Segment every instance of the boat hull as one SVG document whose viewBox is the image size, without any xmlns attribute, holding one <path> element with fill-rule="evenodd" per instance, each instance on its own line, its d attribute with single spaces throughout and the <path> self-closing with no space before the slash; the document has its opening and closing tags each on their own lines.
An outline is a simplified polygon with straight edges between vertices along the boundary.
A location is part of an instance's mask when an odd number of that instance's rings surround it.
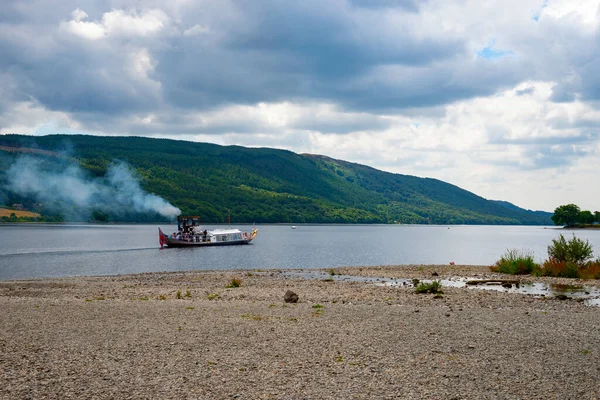
<svg viewBox="0 0 600 400">
<path fill-rule="evenodd" d="M 193 242 L 168 238 L 167 238 L 164 245 L 168 247 L 173 247 L 177 248 L 186 247 L 202 247 L 221 246 L 244 245 L 250 244 L 253 239 L 236 240 L 217 242 Z"/>
</svg>

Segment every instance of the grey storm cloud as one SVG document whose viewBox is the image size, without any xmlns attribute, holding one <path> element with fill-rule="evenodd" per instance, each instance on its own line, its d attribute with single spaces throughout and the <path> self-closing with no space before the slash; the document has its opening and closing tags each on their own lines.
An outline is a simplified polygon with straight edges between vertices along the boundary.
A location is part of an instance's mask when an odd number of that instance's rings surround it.
<svg viewBox="0 0 600 400">
<path fill-rule="evenodd" d="M 0 18 L 0 93 L 4 99 L 1 107 L 10 108 L 12 102 L 26 101 L 48 110 L 66 112 L 85 128 L 97 127 L 106 133 L 191 133 L 254 132 L 256 128 L 239 123 L 206 126 L 173 122 L 187 113 L 212 111 L 230 105 L 253 105 L 261 102 L 328 103 L 354 113 L 382 113 L 439 107 L 460 100 L 492 95 L 525 80 L 557 75 L 553 100 L 570 101 L 577 97 L 600 99 L 599 57 L 585 50 L 597 49 L 598 33 L 590 45 L 585 43 L 564 55 L 575 59 L 574 77 L 567 79 L 562 75 L 567 68 L 550 67 L 542 73 L 538 72 L 542 61 L 533 61 L 516 48 L 515 56 L 492 60 L 476 57 L 466 34 L 432 29 L 420 30 L 424 9 L 435 4 L 413 0 L 347 0 L 288 2 L 203 1 L 180 5 L 152 0 L 141 5 L 130 0 L 113 0 L 108 3 L 68 0 L 57 2 L 38 0 L 8 0 Z M 101 28 L 107 14 L 122 11 L 126 16 L 140 18 L 147 12 L 158 9 L 165 18 L 154 35 L 107 34 L 98 40 L 80 37 L 62 28 L 74 18 Z M 298 128 L 338 133 L 350 132 L 355 123 L 359 130 L 372 123 L 372 130 L 386 129 L 388 124 L 376 118 L 361 118 L 336 123 L 326 120 L 299 121 Z M 131 115 L 154 114 L 164 117 L 155 126 L 131 123 Z M 133 56 L 142 49 L 147 52 L 147 60 L 134 60 Z M 569 41 L 582 39 L 569 32 Z M 521 94 L 532 94 L 526 88 Z"/>
<path fill-rule="evenodd" d="M 571 102 L 577 99 L 585 101 L 600 101 L 600 74 L 597 73 L 600 71 L 600 55 L 598 52 L 600 46 L 596 46 L 597 50 L 591 52 L 590 56 L 584 59 L 576 61 L 572 66 L 573 70 L 577 72 L 575 76 L 569 76 L 554 86 L 551 99 L 557 102 Z"/>
<path fill-rule="evenodd" d="M 357 7 L 360 7 L 372 9 L 377 9 L 381 8 L 390 9 L 398 9 L 410 11 L 417 12 L 422 1 L 416 0 L 350 0 L 349 3 Z"/>
<path fill-rule="evenodd" d="M 578 99 L 584 101 L 600 101 L 600 76 L 598 72 L 600 68 L 600 30 L 594 28 L 593 33 L 582 34 L 573 29 L 560 29 L 554 24 L 549 24 L 545 31 L 548 36 L 547 40 L 554 43 L 562 43 L 560 47 L 553 46 L 552 50 L 557 52 L 546 69 L 553 74 L 553 79 L 558 83 L 553 87 L 551 100 L 557 102 L 571 102 Z M 600 5 L 596 14 L 600 15 Z"/>
<path fill-rule="evenodd" d="M 408 27 L 399 35 L 400 27 L 378 23 L 376 16 L 361 13 L 341 2 L 309 2 L 287 3 L 283 8 L 279 2 L 244 3 L 241 14 L 244 19 L 222 31 L 215 27 L 215 33 L 201 38 L 175 37 L 171 46 L 163 47 L 157 69 L 170 102 L 184 108 L 208 107 L 225 103 L 255 103 L 261 101 L 280 101 L 285 99 L 300 101 L 312 100 L 335 102 L 358 110 L 380 108 L 381 98 L 386 98 L 386 108 L 406 107 L 402 97 L 410 95 L 413 86 L 428 84 L 425 80 L 400 87 L 392 81 L 385 85 L 361 86 L 360 81 L 380 66 L 399 65 L 418 67 L 451 60 L 458 54 L 464 54 L 465 48 L 462 39 L 443 36 L 435 37 L 422 37 Z M 427 103 L 435 103 L 442 88 L 438 86 L 436 92 Z M 402 93 L 395 105 L 392 92 Z M 442 67 L 429 67 L 442 74 L 446 71 Z"/>
<path fill-rule="evenodd" d="M 171 25 L 152 37 L 109 37 L 99 40 L 87 40 L 60 29 L 61 24 L 72 20 L 72 11 L 79 9 L 87 13 L 86 22 L 100 24 L 104 13 L 117 9 L 130 10 L 134 2 L 114 1 L 103 9 L 95 2 L 64 1 L 50 3 L 42 1 L 9 2 L 0 22 L 0 68 L 15 84 L 2 95 L 17 99 L 28 99 L 50 110 L 67 112 L 83 123 L 119 118 L 134 113 L 154 112 L 158 110 L 207 110 L 230 104 L 254 104 L 258 102 L 297 101 L 321 101 L 334 103 L 353 110 L 379 110 L 441 105 L 457 100 L 491 93 L 516 81 L 515 66 L 500 68 L 490 63 L 465 61 L 469 56 L 463 37 L 445 34 L 423 34 L 415 29 L 419 3 L 408 1 L 347 2 L 338 0 L 329 2 L 203 2 L 177 13 L 164 9 Z M 131 54 L 144 47 L 154 62 L 147 78 L 157 83 L 158 90 L 128 74 Z M 183 34 L 196 25 L 207 28 L 196 35 Z M 397 8 L 397 19 L 391 20 L 385 16 L 389 8 Z M 400 72 L 390 74 L 380 70 L 392 67 Z M 149 2 L 146 7 L 159 6 L 158 2 Z"/>
<path fill-rule="evenodd" d="M 532 136 L 512 138 L 507 128 L 491 125 L 487 130 L 488 144 L 504 148 L 510 146 L 519 148 L 521 156 L 517 158 L 508 157 L 494 160 L 486 160 L 487 163 L 494 165 L 516 167 L 526 170 L 532 170 L 561 167 L 571 165 L 584 156 L 589 154 L 594 144 L 598 141 L 599 133 L 579 133 L 575 135 Z"/>
<path fill-rule="evenodd" d="M 535 92 L 535 88 L 533 87 L 528 87 L 520 90 L 516 90 L 516 94 L 519 96 L 529 95 L 534 93 Z"/>
</svg>

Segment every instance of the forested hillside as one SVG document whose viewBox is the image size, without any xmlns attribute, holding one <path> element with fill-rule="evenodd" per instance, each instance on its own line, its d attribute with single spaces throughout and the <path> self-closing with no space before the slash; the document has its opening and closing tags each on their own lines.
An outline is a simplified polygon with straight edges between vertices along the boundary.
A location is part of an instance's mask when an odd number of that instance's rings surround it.
<svg viewBox="0 0 600 400">
<path fill-rule="evenodd" d="M 200 215 L 205 222 L 224 222 L 229 212 L 233 221 L 239 223 L 420 223 L 443 224 L 551 224 L 550 213 L 533 212 L 502 202 L 490 201 L 452 185 L 438 180 L 383 172 L 366 166 L 315 155 L 301 155 L 288 151 L 263 148 L 249 148 L 180 141 L 134 137 L 105 137 L 77 135 L 54 135 L 39 137 L 16 135 L 0 135 L 0 206 L 15 203 L 32 204 L 40 199 L 24 198 L 10 190 L 8 171 L 18 158 L 24 155 L 38 159 L 43 168 L 58 169 L 77 162 L 89 177 L 104 177 L 116 161 L 125 162 L 136 171 L 143 189 L 162 197 L 186 214 Z M 104 211 L 93 215 L 109 221 L 157 219 L 156 215 L 142 216 L 138 213 L 117 215 Z M 45 213 L 60 213 L 61 203 L 45 201 Z"/>
</svg>

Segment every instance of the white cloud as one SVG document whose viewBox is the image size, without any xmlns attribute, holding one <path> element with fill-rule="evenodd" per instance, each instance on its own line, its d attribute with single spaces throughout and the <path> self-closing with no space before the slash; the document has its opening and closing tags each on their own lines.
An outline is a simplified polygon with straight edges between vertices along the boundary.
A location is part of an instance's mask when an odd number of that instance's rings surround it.
<svg viewBox="0 0 600 400">
<path fill-rule="evenodd" d="M 140 49 L 129 54 L 128 66 L 131 77 L 138 82 L 140 82 L 154 92 L 154 96 L 160 96 L 161 82 L 156 80 L 152 79 L 151 75 L 154 71 L 157 64 L 145 47 Z"/>
<path fill-rule="evenodd" d="M 123 36 L 127 37 L 144 36 L 150 36 L 158 33 L 169 25 L 170 19 L 162 10 L 158 9 L 145 10 L 141 14 L 134 10 L 114 10 L 104 13 L 100 21 L 93 22 L 85 21 L 89 16 L 86 12 L 78 8 L 71 13 L 72 19 L 68 21 L 61 22 L 60 28 L 72 34 L 91 40 L 95 40 L 111 36 Z"/>
<path fill-rule="evenodd" d="M 115 10 L 104 14 L 102 18 L 102 23 L 109 35 L 136 36 L 146 36 L 155 34 L 166 28 L 169 22 L 169 18 L 162 10 L 156 9 L 147 10 L 139 14 L 135 11 Z"/>
<path fill-rule="evenodd" d="M 71 13 L 73 20 L 73 21 L 78 22 L 83 20 L 87 18 L 88 16 L 88 14 L 84 11 L 78 8 Z"/>
<path fill-rule="evenodd" d="M 80 123 L 72 118 L 68 113 L 64 112 L 48 110 L 38 104 L 31 101 L 22 101 L 11 104 L 10 109 L 0 114 L 0 134 L 18 133 L 23 134 L 41 134 L 64 133 L 77 133 L 82 127 Z"/>
<path fill-rule="evenodd" d="M 594 28 L 600 19 L 600 3 L 596 0 L 569 0 L 567 1 L 550 1 L 544 8 L 540 16 L 541 18 L 548 17 L 555 19 L 563 19 L 586 25 L 592 25 L 588 28 Z"/>
<path fill-rule="evenodd" d="M 95 40 L 100 39 L 106 36 L 106 29 L 102 24 L 84 21 L 86 20 L 88 15 L 83 10 L 77 9 L 71 13 L 73 19 L 67 22 L 61 21 L 60 28 L 74 35 L 90 40 Z"/>
<path fill-rule="evenodd" d="M 207 26 L 199 24 L 197 24 L 185 30 L 183 33 L 184 36 L 195 36 L 205 34 L 210 32 L 210 28 Z"/>
</svg>

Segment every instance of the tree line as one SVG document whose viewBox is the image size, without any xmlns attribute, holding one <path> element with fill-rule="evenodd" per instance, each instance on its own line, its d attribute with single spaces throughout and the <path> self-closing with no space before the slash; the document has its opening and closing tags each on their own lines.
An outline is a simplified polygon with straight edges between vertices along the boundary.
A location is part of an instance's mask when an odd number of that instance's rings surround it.
<svg viewBox="0 0 600 400">
<path fill-rule="evenodd" d="M 551 218 L 555 225 L 563 225 L 569 227 L 580 225 L 590 225 L 596 223 L 600 223 L 600 212 L 596 211 L 592 212 L 588 210 L 581 210 L 580 207 L 574 204 L 568 204 L 566 205 L 562 205 L 556 208 L 552 217 Z"/>
</svg>

